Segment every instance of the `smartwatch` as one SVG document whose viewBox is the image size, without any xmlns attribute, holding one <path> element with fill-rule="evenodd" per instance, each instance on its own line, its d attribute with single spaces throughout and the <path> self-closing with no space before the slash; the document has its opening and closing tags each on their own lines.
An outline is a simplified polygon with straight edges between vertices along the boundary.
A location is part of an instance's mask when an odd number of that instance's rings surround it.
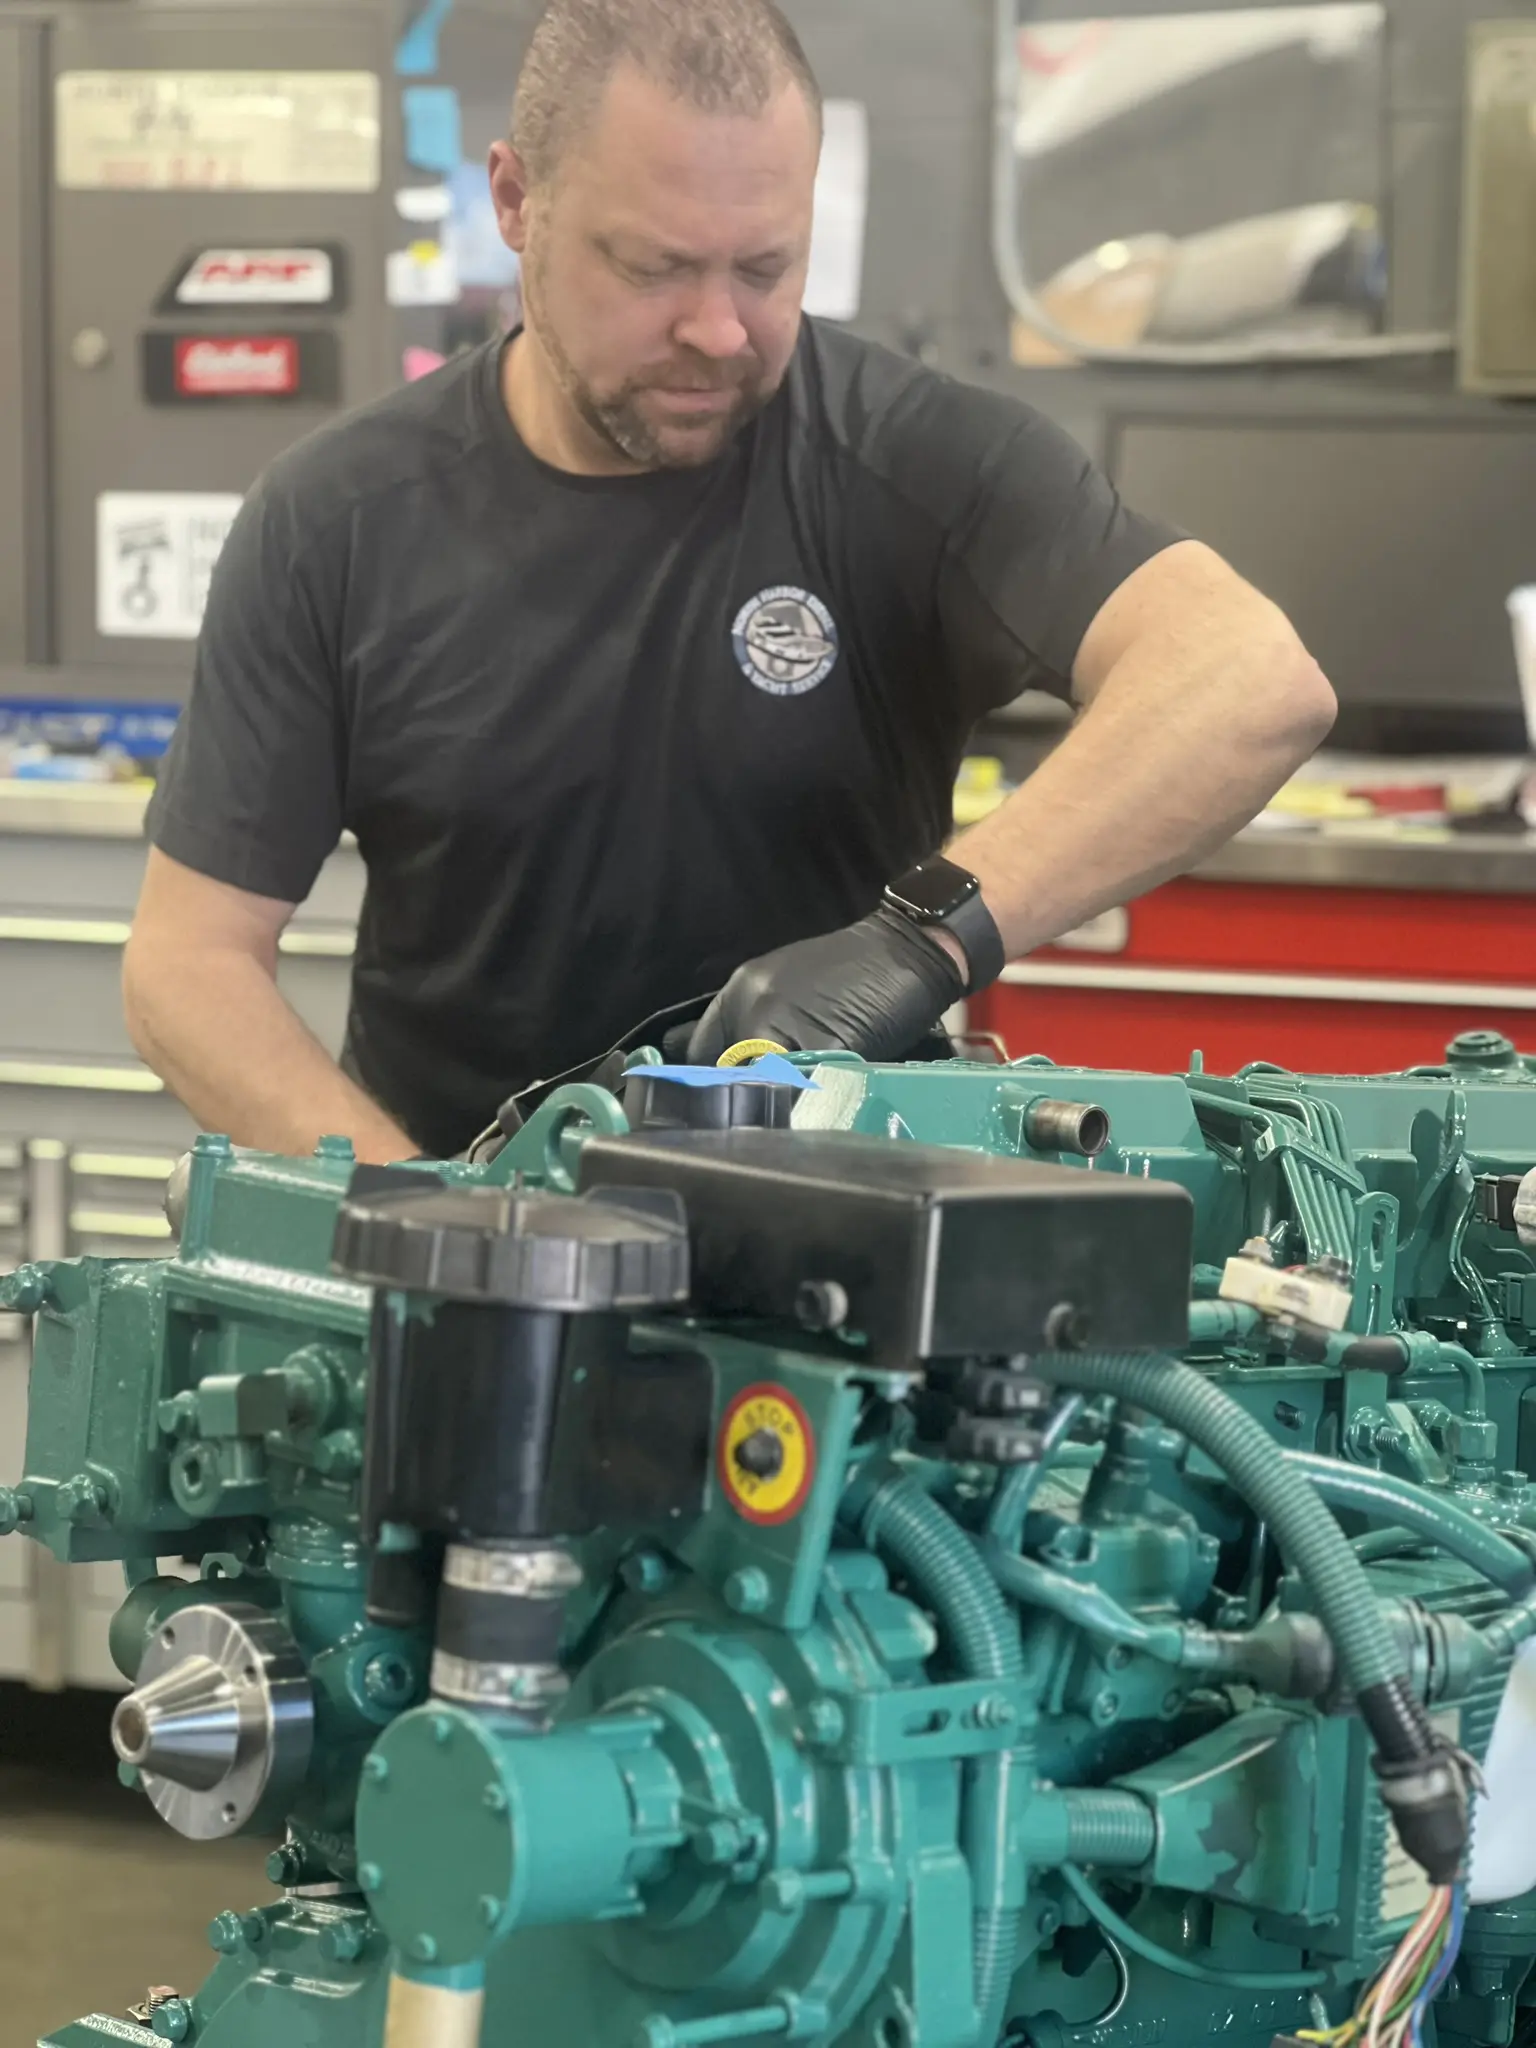
<svg viewBox="0 0 1536 2048">
<path fill-rule="evenodd" d="M 888 886 L 884 894 L 885 907 L 921 928 L 940 928 L 952 935 L 962 948 L 970 972 L 966 994 L 974 994 L 996 982 L 1007 961 L 1001 933 L 982 899 L 979 878 L 940 856 L 917 865 Z"/>
</svg>

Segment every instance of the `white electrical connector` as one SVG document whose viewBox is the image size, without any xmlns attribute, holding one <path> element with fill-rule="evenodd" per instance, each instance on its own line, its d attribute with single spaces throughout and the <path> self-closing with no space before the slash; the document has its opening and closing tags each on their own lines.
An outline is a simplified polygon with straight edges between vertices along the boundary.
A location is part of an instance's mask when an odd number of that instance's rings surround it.
<svg viewBox="0 0 1536 2048">
<path fill-rule="evenodd" d="M 1522 1182 L 1516 1196 L 1513 1213 L 1516 1231 L 1523 1247 L 1536 1252 L 1536 1168 Z"/>
<path fill-rule="evenodd" d="M 1350 1288 L 1320 1275 L 1281 1270 L 1248 1257 L 1236 1257 L 1226 1261 L 1219 1298 L 1252 1307 L 1267 1318 L 1292 1320 L 1335 1332 L 1345 1329 L 1354 1303 Z"/>
</svg>

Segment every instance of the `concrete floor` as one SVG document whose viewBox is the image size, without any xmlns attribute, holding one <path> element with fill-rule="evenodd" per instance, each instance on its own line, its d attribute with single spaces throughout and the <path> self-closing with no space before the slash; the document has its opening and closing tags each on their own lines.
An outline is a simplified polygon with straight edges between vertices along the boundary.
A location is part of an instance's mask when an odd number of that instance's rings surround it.
<svg viewBox="0 0 1536 2048">
<path fill-rule="evenodd" d="M 10 1688 L 0 1695 L 0 2048 L 28 2048 L 52 2029 L 93 2010 L 123 2016 L 154 1984 L 196 1990 L 215 1960 L 205 1938 L 208 1922 L 222 1909 L 267 1903 L 275 1896 L 263 1872 L 268 1843 L 191 1844 L 169 1832 L 142 1797 L 122 1790 L 101 1754 L 100 1708 L 89 1701 L 83 1714 L 66 1706 L 59 1716 L 68 1726 L 41 1741 L 13 1741 L 5 1724 Z"/>
</svg>

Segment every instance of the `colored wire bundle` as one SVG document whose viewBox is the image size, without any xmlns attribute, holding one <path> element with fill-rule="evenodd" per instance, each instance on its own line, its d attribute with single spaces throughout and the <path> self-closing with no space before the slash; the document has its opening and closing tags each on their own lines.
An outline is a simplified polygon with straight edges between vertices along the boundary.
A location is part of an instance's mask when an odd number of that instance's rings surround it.
<svg viewBox="0 0 1536 2048">
<path fill-rule="evenodd" d="M 1340 2025 L 1324 2030 L 1300 2032 L 1299 2039 L 1327 2048 L 1422 2048 L 1422 2024 L 1426 2012 L 1449 1978 L 1457 1957 L 1465 1922 L 1465 1891 L 1461 1885 L 1436 1888 L 1382 1971 L 1370 1983 L 1351 2017 Z"/>
</svg>

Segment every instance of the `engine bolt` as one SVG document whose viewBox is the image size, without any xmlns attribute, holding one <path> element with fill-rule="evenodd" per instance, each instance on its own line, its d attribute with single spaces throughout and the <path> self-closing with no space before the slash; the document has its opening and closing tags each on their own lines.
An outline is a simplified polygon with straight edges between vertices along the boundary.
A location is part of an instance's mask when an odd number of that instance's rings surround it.
<svg viewBox="0 0 1536 2048">
<path fill-rule="evenodd" d="M 180 2043 L 191 2035 L 193 2020 L 192 2011 L 187 2002 L 179 1998 L 172 1998 L 156 2007 L 151 2017 L 151 2030 L 160 2038 Z"/>
<path fill-rule="evenodd" d="M 733 1611 L 746 1616 L 761 1614 L 767 1607 L 771 1597 L 771 1586 L 766 1573 L 758 1566 L 747 1566 L 732 1572 L 727 1579 L 723 1590 L 726 1603 Z"/>
<path fill-rule="evenodd" d="M 1112 1724 L 1118 1716 L 1120 1708 L 1119 1696 L 1111 1691 L 1105 1691 L 1096 1696 L 1092 1704 L 1092 1719 L 1097 1725 L 1104 1726 Z"/>
<path fill-rule="evenodd" d="M 846 1727 L 846 1718 L 843 1708 L 835 1699 L 825 1696 L 812 1700 L 806 1710 L 805 1725 L 808 1738 L 818 1747 L 833 1747 L 842 1740 Z"/>
<path fill-rule="evenodd" d="M 1038 1933 L 1045 1938 L 1053 1936 L 1061 1927 L 1061 1913 L 1054 1905 L 1046 1904 L 1040 1911 L 1036 1923 Z"/>
<path fill-rule="evenodd" d="M 323 1956 L 332 1961 L 349 1962 L 357 1960 L 366 1946 L 370 1930 L 370 1923 L 365 1916 L 356 1916 L 327 1927 L 321 1934 L 319 1945 Z"/>
<path fill-rule="evenodd" d="M 297 1846 L 286 1844 L 272 1851 L 266 1861 L 266 1872 L 269 1882 L 279 1888 L 285 1889 L 300 1884 L 303 1876 L 303 1857 Z"/>
<path fill-rule="evenodd" d="M 379 1753 L 372 1753 L 365 1758 L 362 1769 L 364 1778 L 376 1786 L 383 1786 L 388 1780 L 390 1775 L 388 1759 Z"/>
<path fill-rule="evenodd" d="M 508 1796 L 503 1786 L 496 1782 L 491 1782 L 486 1787 L 482 1795 L 482 1804 L 485 1810 L 493 1815 L 504 1815 L 508 1808 Z"/>
<path fill-rule="evenodd" d="M 709 1867 L 726 1867 L 739 1859 L 744 1845 L 741 1830 L 733 1822 L 717 1821 L 703 1826 L 694 1832 L 691 1839 L 694 1852 L 700 1862 Z"/>
<path fill-rule="evenodd" d="M 245 1941 L 254 1948 L 265 1942 L 268 1931 L 267 1921 L 259 1910 L 253 1910 L 240 1917 L 240 1928 Z"/>
<path fill-rule="evenodd" d="M 218 1953 L 233 1953 L 242 1945 L 243 1937 L 241 1917 L 232 1911 L 225 1911 L 216 1916 L 208 1928 L 209 1945 Z"/>
<path fill-rule="evenodd" d="M 424 1933 L 413 1938 L 409 1946 L 409 1951 L 414 1960 L 424 1963 L 431 1963 L 436 1959 L 438 1952 L 438 1944 L 430 1934 Z"/>
<path fill-rule="evenodd" d="M 446 1746 L 451 1740 L 453 1731 L 451 1722 L 446 1715 L 439 1714 L 432 1717 L 431 1730 L 434 1742 L 439 1746 Z"/>
<path fill-rule="evenodd" d="M 479 1902 L 479 1914 L 486 1927 L 495 1927 L 499 1921 L 504 1909 L 503 1903 L 496 1895 L 481 1895 Z"/>
<path fill-rule="evenodd" d="M 359 1866 L 357 1874 L 359 1887 L 364 1893 L 377 1894 L 384 1889 L 384 1874 L 378 1865 L 373 1863 L 364 1863 Z"/>
<path fill-rule="evenodd" d="M 635 1551 L 623 1561 L 620 1570 L 621 1579 L 631 1591 L 652 1596 L 664 1590 L 671 1578 L 671 1573 L 664 1559 L 655 1551 L 647 1548 Z"/>
<path fill-rule="evenodd" d="M 19 1527 L 31 1521 L 35 1512 L 35 1506 L 30 1494 L 7 1487 L 0 1487 L 0 1536 L 11 1534 Z"/>
<path fill-rule="evenodd" d="M 1015 1709 L 1012 1702 L 999 1694 L 982 1699 L 975 1710 L 975 1720 L 977 1727 L 985 1729 L 1000 1729 L 1010 1726 L 1016 1718 Z"/>
</svg>

